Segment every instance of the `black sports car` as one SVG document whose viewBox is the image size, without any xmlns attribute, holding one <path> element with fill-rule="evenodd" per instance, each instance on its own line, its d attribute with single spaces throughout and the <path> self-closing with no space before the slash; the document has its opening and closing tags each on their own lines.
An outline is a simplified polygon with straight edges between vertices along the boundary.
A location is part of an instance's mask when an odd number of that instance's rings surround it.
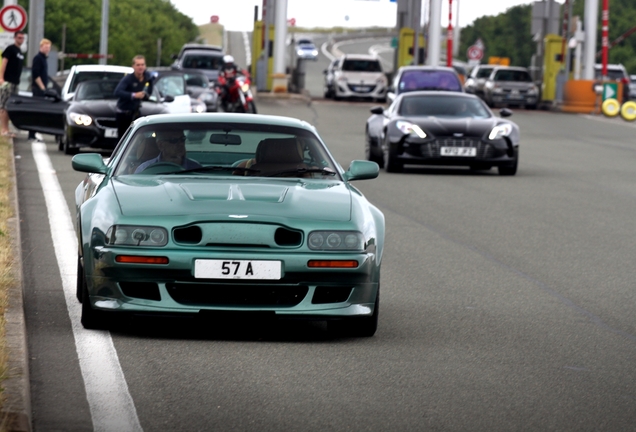
<svg viewBox="0 0 636 432">
<path fill-rule="evenodd" d="M 511 116 L 513 112 L 505 108 L 500 111 L 500 117 L 495 116 L 482 100 L 471 94 L 443 91 L 416 91 L 399 95 L 387 109 L 379 106 L 371 109 L 373 115 L 367 119 L 365 153 L 367 159 L 376 162 L 390 172 L 401 172 L 405 164 L 459 166 L 466 166 L 476 170 L 487 170 L 496 166 L 500 175 L 515 175 L 518 167 L 520 134 L 518 126 L 514 122 L 501 118 Z"/>
<path fill-rule="evenodd" d="M 31 130 L 42 133 L 56 135 L 60 150 L 64 150 L 66 154 L 76 154 L 82 146 L 107 150 L 113 150 L 119 140 L 116 122 L 116 107 L 117 97 L 113 94 L 119 80 L 94 80 L 81 83 L 70 101 L 63 101 L 56 91 L 48 90 L 44 97 L 12 95 L 7 103 L 7 111 L 12 122 L 18 129 Z M 141 112 L 142 116 L 168 113 L 168 108 L 161 102 L 173 99 L 168 97 L 162 99 L 155 90 L 148 101 L 142 102 Z"/>
</svg>

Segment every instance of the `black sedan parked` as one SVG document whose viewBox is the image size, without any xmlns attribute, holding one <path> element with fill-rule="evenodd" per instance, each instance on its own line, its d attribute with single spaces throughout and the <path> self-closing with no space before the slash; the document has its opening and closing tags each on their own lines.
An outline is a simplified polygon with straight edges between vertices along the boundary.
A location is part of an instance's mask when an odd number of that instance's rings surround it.
<svg viewBox="0 0 636 432">
<path fill-rule="evenodd" d="M 431 91 L 419 91 L 400 94 L 387 109 L 379 106 L 371 109 L 372 114 L 367 121 L 365 151 L 367 159 L 378 163 L 389 172 L 400 172 L 405 164 L 456 166 L 467 166 L 475 170 L 487 170 L 496 166 L 500 175 L 515 175 L 518 167 L 520 134 L 518 126 L 513 122 L 500 117 L 509 117 L 513 113 L 507 109 L 502 109 L 499 117 L 495 116 L 482 100 L 475 96 L 466 93 Z"/>
<path fill-rule="evenodd" d="M 81 147 L 87 147 L 108 150 L 113 150 L 119 140 L 116 122 L 116 107 L 117 97 L 113 94 L 119 80 L 95 80 L 81 83 L 70 101 L 63 101 L 57 92 L 48 90 L 44 97 L 12 95 L 8 101 L 7 110 L 12 123 L 19 129 L 28 130 L 54 135 L 58 138 L 59 148 L 67 154 L 76 154 Z M 142 116 L 169 113 L 156 90 L 149 100 L 142 102 L 141 112 Z"/>
</svg>

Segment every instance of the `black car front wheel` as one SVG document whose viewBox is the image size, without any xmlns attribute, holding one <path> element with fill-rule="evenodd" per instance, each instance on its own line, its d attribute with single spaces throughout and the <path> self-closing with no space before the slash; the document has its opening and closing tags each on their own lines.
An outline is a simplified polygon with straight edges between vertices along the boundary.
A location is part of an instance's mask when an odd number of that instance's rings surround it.
<svg viewBox="0 0 636 432">
<path fill-rule="evenodd" d="M 397 160 L 397 152 L 396 145 L 392 144 L 388 138 L 385 139 L 383 150 L 383 163 L 384 167 L 387 172 L 403 172 L 403 164 Z"/>
<path fill-rule="evenodd" d="M 518 159 L 519 158 L 515 159 L 513 163 L 506 165 L 502 165 L 498 166 L 498 171 L 499 175 L 506 176 L 512 176 L 516 174 L 518 165 Z"/>
<path fill-rule="evenodd" d="M 104 312 L 99 310 L 93 309 L 90 303 L 90 299 L 87 286 L 85 273 L 83 271 L 82 292 L 81 299 L 82 297 L 81 323 L 85 329 L 98 329 L 100 330 L 107 329 L 108 323 Z"/>
<path fill-rule="evenodd" d="M 378 163 L 379 167 L 383 168 L 384 164 L 383 157 L 376 155 L 377 145 L 375 145 L 373 140 L 367 131 L 365 135 L 365 156 L 366 160 L 371 161 Z"/>
<path fill-rule="evenodd" d="M 79 152 L 79 148 L 75 147 L 72 146 L 69 139 L 67 135 L 62 136 L 63 145 L 63 149 L 65 154 L 68 155 L 74 155 L 78 153 Z"/>
</svg>

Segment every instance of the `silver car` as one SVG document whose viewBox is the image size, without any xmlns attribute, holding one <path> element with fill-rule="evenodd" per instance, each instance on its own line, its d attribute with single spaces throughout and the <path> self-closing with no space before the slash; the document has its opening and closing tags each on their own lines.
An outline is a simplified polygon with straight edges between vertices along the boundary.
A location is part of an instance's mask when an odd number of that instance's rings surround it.
<svg viewBox="0 0 636 432">
<path fill-rule="evenodd" d="M 483 88 L 486 81 L 496 66 L 492 65 L 478 65 L 473 68 L 470 73 L 465 83 L 465 91 L 476 95 L 483 99 L 484 95 L 484 91 Z"/>
<path fill-rule="evenodd" d="M 503 106 L 524 106 L 530 109 L 536 109 L 539 99 L 539 90 L 533 81 L 531 76 L 527 68 L 521 67 L 496 67 L 491 73 L 484 85 L 484 100 L 490 107 Z"/>
</svg>

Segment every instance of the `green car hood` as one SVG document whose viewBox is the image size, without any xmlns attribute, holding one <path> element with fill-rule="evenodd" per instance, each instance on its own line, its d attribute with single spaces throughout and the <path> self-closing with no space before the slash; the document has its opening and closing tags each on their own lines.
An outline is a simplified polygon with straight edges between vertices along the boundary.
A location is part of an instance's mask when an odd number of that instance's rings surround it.
<svg viewBox="0 0 636 432">
<path fill-rule="evenodd" d="M 134 176 L 126 176 L 112 179 L 112 185 L 120 205 L 122 214 L 128 216 L 193 216 L 200 219 L 200 215 L 216 216 L 240 215 L 307 219 L 333 221 L 348 221 L 351 217 L 351 192 L 345 183 L 335 180 L 315 181 L 305 181 L 301 179 L 274 180 L 270 179 L 255 179 L 251 181 L 216 180 L 212 181 L 208 178 L 177 178 Z"/>
</svg>

